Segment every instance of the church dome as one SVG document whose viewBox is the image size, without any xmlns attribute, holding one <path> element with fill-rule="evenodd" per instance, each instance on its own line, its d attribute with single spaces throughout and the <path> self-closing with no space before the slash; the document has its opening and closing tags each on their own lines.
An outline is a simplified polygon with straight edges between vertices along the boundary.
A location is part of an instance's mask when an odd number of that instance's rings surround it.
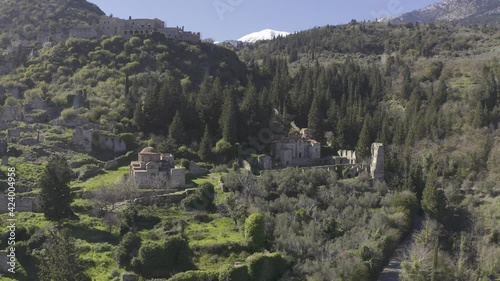
<svg viewBox="0 0 500 281">
<path fill-rule="evenodd" d="M 153 147 L 147 147 L 143 149 L 139 154 L 148 154 L 157 153 L 156 149 Z"/>
</svg>

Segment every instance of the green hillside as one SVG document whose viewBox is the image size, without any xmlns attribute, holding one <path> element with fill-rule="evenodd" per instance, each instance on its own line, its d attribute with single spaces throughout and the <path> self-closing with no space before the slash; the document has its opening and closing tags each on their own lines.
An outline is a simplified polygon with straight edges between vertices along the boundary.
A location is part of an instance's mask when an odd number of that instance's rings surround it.
<svg viewBox="0 0 500 281">
<path fill-rule="evenodd" d="M 237 48 L 223 47 L 207 42 L 192 43 L 169 40 L 159 33 L 131 38 L 69 39 L 13 50 L 11 43 L 17 39 L 35 42 L 37 31 L 57 32 L 96 19 L 103 12 L 85 1 L 58 2 L 45 0 L 35 3 L 7 1 L 0 7 L 3 59 L 11 64 L 0 77 L 0 109 L 10 118 L 0 119 L 0 136 L 7 137 L 17 128 L 20 140 L 8 141 L 6 154 L 19 176 L 19 196 L 40 197 L 65 211 L 54 212 L 50 204 L 43 205 L 43 213 L 19 213 L 18 247 L 20 270 L 15 280 L 120 280 L 125 271 L 135 274 L 142 280 L 284 280 L 376 280 L 398 246 L 412 232 L 416 237 L 402 266 L 401 280 L 494 280 L 500 278 L 499 200 L 500 106 L 500 28 L 496 25 L 462 25 L 443 23 L 397 25 L 354 21 L 345 25 L 320 27 L 273 40 Z M 259 155 L 270 154 L 272 142 L 290 131 L 290 120 L 301 128 L 309 128 L 313 138 L 322 144 L 322 156 L 331 157 L 340 149 L 354 149 L 361 162 L 368 164 L 373 141 L 385 144 L 385 182 L 373 181 L 367 172 L 349 180 L 345 170 L 290 168 L 262 173 L 258 168 L 249 173 L 245 168 Z M 187 186 L 177 191 L 167 185 L 139 191 L 134 183 L 123 180 L 138 152 L 147 145 L 175 155 L 177 166 L 189 167 L 191 160 L 209 171 L 208 175 L 187 174 Z M 85 153 L 73 135 L 77 126 L 93 127 L 91 153 Z M 127 151 L 115 152 L 99 145 L 99 135 L 123 140 Z M 7 167 L 0 168 L 0 191 L 8 190 Z M 0 248 L 8 247 L 4 221 L 0 235 Z M 154 203 L 142 205 L 139 198 L 154 195 Z M 413 230 L 413 221 L 424 218 L 422 230 Z M 58 191 L 52 196 L 46 194 L 51 187 Z M 11 114 L 15 108 L 24 114 Z M 55 262 L 62 266 L 55 268 L 49 265 Z"/>
</svg>

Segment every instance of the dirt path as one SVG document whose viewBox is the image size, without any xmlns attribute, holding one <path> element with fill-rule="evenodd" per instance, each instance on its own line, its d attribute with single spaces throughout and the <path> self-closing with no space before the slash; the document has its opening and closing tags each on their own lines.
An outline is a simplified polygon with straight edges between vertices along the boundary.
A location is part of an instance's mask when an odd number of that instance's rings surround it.
<svg viewBox="0 0 500 281">
<path fill-rule="evenodd" d="M 401 263 L 404 258 L 404 253 L 406 249 L 410 246 L 413 240 L 413 235 L 417 232 L 422 229 L 423 222 L 423 218 L 419 216 L 415 219 L 412 233 L 406 237 L 404 241 L 399 245 L 389 262 L 380 275 L 377 281 L 399 281 L 399 275 L 401 272 Z"/>
</svg>

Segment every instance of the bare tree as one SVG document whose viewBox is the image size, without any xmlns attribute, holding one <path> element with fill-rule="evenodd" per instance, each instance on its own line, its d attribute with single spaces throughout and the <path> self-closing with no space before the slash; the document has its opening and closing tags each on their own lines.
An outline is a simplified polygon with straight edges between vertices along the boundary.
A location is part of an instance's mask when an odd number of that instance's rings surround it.
<svg viewBox="0 0 500 281">
<path fill-rule="evenodd" d="M 98 189 L 92 191 L 91 196 L 91 200 L 93 203 L 94 208 L 93 212 L 97 215 L 104 215 L 114 210 L 115 208 L 115 204 L 120 201 L 120 195 L 114 186 L 110 188 L 104 185 L 100 185 Z"/>
<path fill-rule="evenodd" d="M 244 170 L 239 172 L 237 178 L 239 182 L 242 187 L 242 192 L 244 196 L 246 202 L 248 202 L 251 196 L 252 197 L 258 196 L 262 193 L 258 189 L 256 179 L 254 175 L 249 171 Z"/>
<path fill-rule="evenodd" d="M 121 225 L 120 224 L 120 220 L 118 214 L 113 212 L 109 212 L 104 215 L 103 221 L 109 228 L 109 232 L 111 233 L 113 229 L 113 227 Z"/>
<path fill-rule="evenodd" d="M 132 180 L 128 179 L 123 179 L 121 180 L 114 185 L 117 186 L 121 193 L 124 201 L 132 201 L 136 198 L 137 198 L 139 191 L 138 185 Z"/>
<path fill-rule="evenodd" d="M 152 195 L 150 196 L 152 205 L 157 205 L 159 202 L 159 197 L 163 195 L 169 194 L 175 192 L 176 190 L 170 179 L 167 177 L 159 176 L 155 176 L 157 177 L 149 177 L 145 185 L 152 191 Z"/>
<path fill-rule="evenodd" d="M 115 211 L 117 207 L 124 203 L 130 202 L 137 197 L 138 193 L 138 188 L 136 183 L 132 181 L 128 180 L 121 180 L 109 188 L 109 186 L 102 185 L 97 189 L 91 192 L 91 200 L 94 205 L 94 212 L 103 216 L 106 216 L 106 214 L 111 213 Z"/>
</svg>

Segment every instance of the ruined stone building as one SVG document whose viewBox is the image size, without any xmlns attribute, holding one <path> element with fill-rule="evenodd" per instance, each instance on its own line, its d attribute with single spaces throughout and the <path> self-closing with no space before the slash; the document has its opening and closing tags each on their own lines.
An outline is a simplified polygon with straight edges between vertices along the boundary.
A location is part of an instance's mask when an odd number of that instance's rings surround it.
<svg viewBox="0 0 500 281">
<path fill-rule="evenodd" d="M 172 154 L 160 153 L 156 151 L 153 147 L 146 147 L 138 154 L 138 161 L 131 162 L 129 168 L 129 179 L 134 181 L 140 188 L 150 188 L 152 184 L 164 182 L 169 182 L 174 187 L 185 186 L 185 175 L 186 171 L 185 168 L 175 168 L 174 156 Z"/>
<path fill-rule="evenodd" d="M 372 158 L 371 157 L 370 169 L 371 177 L 376 180 L 380 180 L 383 181 L 384 179 L 384 148 L 383 144 L 379 143 L 373 143 L 371 148 L 371 152 Z"/>
<path fill-rule="evenodd" d="M 321 158 L 321 144 L 315 140 L 311 139 L 310 133 L 309 129 L 303 129 L 298 133 L 291 134 L 287 137 L 274 142 L 272 145 L 271 153 L 274 161 L 278 162 L 282 167 L 295 166 L 303 166 L 316 164 Z"/>
<path fill-rule="evenodd" d="M 175 39 L 173 40 L 196 42 L 200 41 L 201 37 L 200 32 L 193 32 L 185 31 L 183 27 L 167 27 L 164 21 L 157 19 L 132 19 L 131 16 L 128 20 L 112 17 L 102 16 L 97 24 L 87 27 L 75 27 L 70 29 L 69 37 L 74 38 L 79 38 L 90 39 L 99 38 L 104 35 L 111 37 L 117 35 L 121 35 L 127 39 L 131 38 L 132 36 L 150 34 L 154 32 L 158 32 L 163 34 L 168 38 Z"/>
<path fill-rule="evenodd" d="M 105 151 L 111 151 L 117 153 L 125 152 L 127 149 L 125 142 L 121 138 L 120 136 L 115 135 L 98 130 L 87 130 L 81 127 L 77 127 L 73 134 L 72 141 L 76 146 L 77 150 L 89 153 L 94 152 L 98 150 Z"/>
</svg>

